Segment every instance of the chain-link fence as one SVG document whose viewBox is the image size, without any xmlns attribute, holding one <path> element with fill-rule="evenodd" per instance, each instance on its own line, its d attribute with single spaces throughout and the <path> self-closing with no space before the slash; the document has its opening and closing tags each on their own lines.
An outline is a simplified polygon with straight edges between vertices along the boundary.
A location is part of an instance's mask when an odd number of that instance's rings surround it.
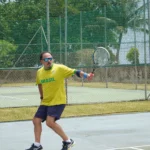
<svg viewBox="0 0 150 150">
<path fill-rule="evenodd" d="M 74 77 L 68 80 L 68 85 L 73 86 L 98 88 L 99 90 L 94 95 L 97 93 L 96 101 L 93 101 L 92 94 L 88 96 L 90 100 L 86 101 L 87 97 L 83 95 L 83 99 L 87 102 L 102 102 L 101 95 L 97 94 L 105 87 L 105 90 L 112 89 L 126 89 L 131 91 L 118 91 L 113 100 L 112 99 L 111 95 L 115 94 L 109 91 L 110 95 L 109 101 L 116 101 L 119 92 L 122 95 L 129 95 L 133 93 L 138 96 L 126 98 L 120 96 L 120 100 L 130 100 L 149 99 L 149 67 L 150 61 L 149 26 L 150 28 L 149 19 L 149 1 L 128 1 L 120 4 L 112 0 L 109 4 L 97 5 L 94 10 L 87 11 L 79 9 L 74 14 L 70 7 L 75 3 L 68 2 L 67 6 L 64 6 L 68 9 L 64 9 L 62 15 L 54 15 L 50 17 L 50 43 L 47 39 L 47 23 L 45 18 L 40 16 L 39 19 L 33 20 L 5 20 L 7 23 L 7 28 L 3 27 L 1 22 L 0 41 L 0 78 L 1 98 L 6 105 L 1 107 L 6 107 L 10 105 L 6 101 L 15 97 L 13 93 L 17 92 L 17 87 L 27 87 L 35 85 L 34 83 L 37 70 L 40 66 L 39 56 L 42 51 L 46 51 L 48 48 L 48 44 L 50 44 L 50 52 L 52 53 L 55 63 L 61 63 L 73 68 L 81 69 L 87 72 L 91 72 L 93 67 L 92 55 L 96 47 L 101 46 L 107 48 L 110 54 L 110 63 L 106 66 L 96 68 L 95 76 L 92 82 L 88 82 L 78 78 Z M 26 100 L 37 99 L 38 92 L 30 89 L 26 90 L 23 92 L 18 88 L 18 92 L 15 94 L 19 95 L 19 91 L 23 95 L 26 93 L 31 96 Z M 68 103 L 78 103 L 78 101 L 72 100 L 74 98 L 68 97 Z M 23 102 L 21 99 L 18 106 L 24 106 Z M 9 87 L 16 87 L 15 92 Z M 28 105 L 37 105 L 30 102 Z M 80 97 L 82 97 L 81 93 L 77 91 Z M 20 95 L 17 99 L 20 98 L 25 97 Z M 0 4 L 2 9 L 5 5 Z M 3 18 L 7 17 L 2 15 Z M 9 2 L 7 5 L 11 5 Z M 75 99 L 77 100 L 78 96 Z"/>
</svg>

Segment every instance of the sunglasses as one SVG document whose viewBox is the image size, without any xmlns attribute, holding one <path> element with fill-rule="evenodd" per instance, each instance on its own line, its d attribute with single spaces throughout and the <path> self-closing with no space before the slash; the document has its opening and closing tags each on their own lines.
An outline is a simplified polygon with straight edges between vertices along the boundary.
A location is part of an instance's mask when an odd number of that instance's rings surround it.
<svg viewBox="0 0 150 150">
<path fill-rule="evenodd" d="M 42 59 L 45 61 L 43 62 L 48 62 L 50 60 L 51 62 L 53 58 L 51 56 L 50 58 L 46 58 Z"/>
</svg>

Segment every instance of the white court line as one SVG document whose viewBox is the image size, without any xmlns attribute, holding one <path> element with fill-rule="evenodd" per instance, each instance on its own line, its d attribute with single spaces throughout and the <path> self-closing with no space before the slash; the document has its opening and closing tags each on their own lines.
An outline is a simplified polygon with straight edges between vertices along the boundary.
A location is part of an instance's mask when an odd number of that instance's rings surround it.
<svg viewBox="0 0 150 150">
<path fill-rule="evenodd" d="M 5 100 L 20 100 L 27 101 L 29 99 L 23 99 L 10 96 L 6 96 L 0 95 L 0 98 L 3 98 Z"/>
<path fill-rule="evenodd" d="M 139 148 L 134 147 L 130 147 L 131 149 L 136 150 L 144 150 Z"/>
<path fill-rule="evenodd" d="M 150 145 L 142 145 L 140 146 L 133 146 L 136 147 L 150 147 Z"/>
<path fill-rule="evenodd" d="M 121 150 L 125 149 L 129 149 L 129 148 L 133 149 L 134 148 L 136 150 L 144 150 L 142 149 L 138 149 L 136 148 L 145 147 L 149 147 L 150 145 L 141 145 L 139 146 L 124 147 L 117 148 L 105 149 L 108 150 L 118 150 L 123 149 Z"/>
</svg>

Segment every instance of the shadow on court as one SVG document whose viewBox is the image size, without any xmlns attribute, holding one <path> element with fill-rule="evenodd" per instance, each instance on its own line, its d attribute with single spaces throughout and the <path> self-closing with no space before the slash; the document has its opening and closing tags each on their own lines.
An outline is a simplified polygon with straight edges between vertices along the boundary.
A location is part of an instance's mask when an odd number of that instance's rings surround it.
<svg viewBox="0 0 150 150">
<path fill-rule="evenodd" d="M 82 117 L 78 118 L 67 118 L 61 119 L 58 123 L 62 125 L 67 134 L 76 141 L 76 145 L 71 150 L 123 150 L 121 149 L 128 150 L 134 150 L 132 149 L 141 150 L 150 150 L 150 113 L 134 113 L 132 114 L 123 114 L 103 116 Z M 0 150 L 17 150 L 21 149 L 24 150 L 30 146 L 34 140 L 33 131 L 33 126 L 31 121 L 25 121 L 21 122 L 14 122 L 0 123 Z M 58 136 L 52 131 L 43 123 L 43 127 L 42 144 L 45 150 L 60 150 L 62 145 L 60 137 Z"/>
</svg>

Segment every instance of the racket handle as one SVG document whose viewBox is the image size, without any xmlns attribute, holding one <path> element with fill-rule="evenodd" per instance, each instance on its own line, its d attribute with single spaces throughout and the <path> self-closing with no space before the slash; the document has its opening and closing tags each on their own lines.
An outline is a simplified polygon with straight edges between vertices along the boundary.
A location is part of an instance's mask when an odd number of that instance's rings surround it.
<svg viewBox="0 0 150 150">
<path fill-rule="evenodd" d="M 91 71 L 90 76 L 93 77 L 94 75 L 93 71 L 92 73 Z"/>
<path fill-rule="evenodd" d="M 95 70 L 94 68 L 93 71 L 90 73 L 94 74 Z"/>
</svg>

